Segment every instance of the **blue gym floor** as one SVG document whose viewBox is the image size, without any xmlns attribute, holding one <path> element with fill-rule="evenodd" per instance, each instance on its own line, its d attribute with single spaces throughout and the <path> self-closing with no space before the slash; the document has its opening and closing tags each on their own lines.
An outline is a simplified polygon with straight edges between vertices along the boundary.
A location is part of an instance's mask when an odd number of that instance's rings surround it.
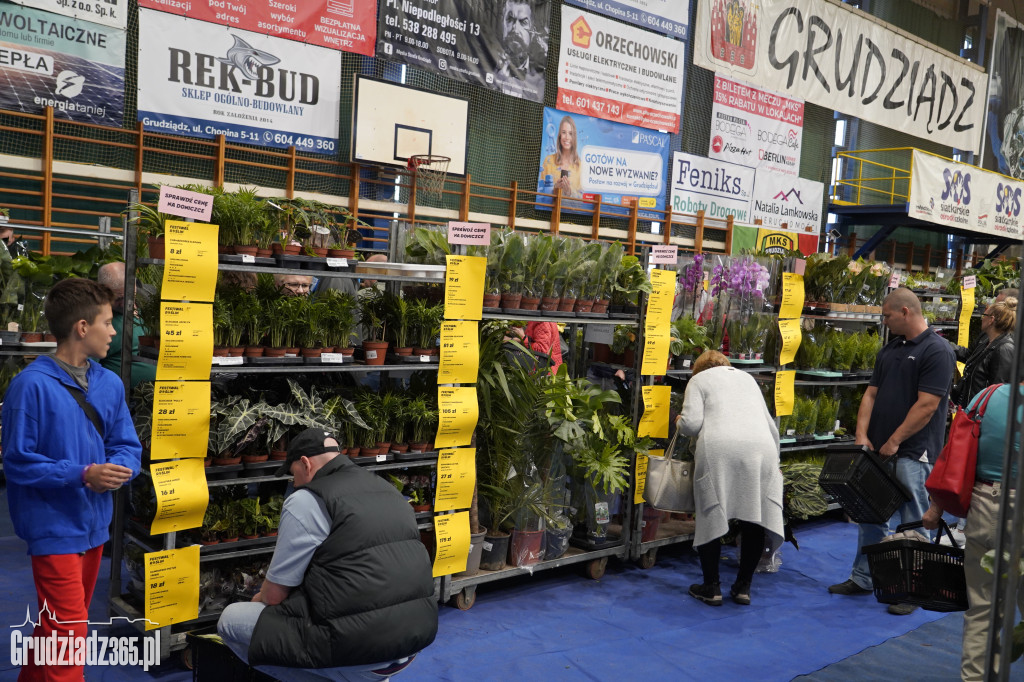
<svg viewBox="0 0 1024 682">
<path fill-rule="evenodd" d="M 688 546 L 662 548 L 655 566 L 648 570 L 612 560 L 600 582 L 587 579 L 576 566 L 479 587 L 475 607 L 465 612 L 442 606 L 438 638 L 398 679 L 404 682 L 488 680 L 780 680 L 958 680 L 962 615 L 918 611 L 906 617 L 892 616 L 872 596 L 842 597 L 827 594 L 827 586 L 847 578 L 857 527 L 834 520 L 823 520 L 796 527 L 801 551 L 785 544 L 780 572 L 755 575 L 751 606 L 741 607 L 729 601 L 717 608 L 702 605 L 686 594 L 687 586 L 700 578 L 697 556 Z M 5 498 L 0 504 L 0 574 L 0 623 L 21 624 L 28 604 L 35 611 L 35 595 L 23 543 L 10 531 Z M 149 679 L 173 681 L 192 679 L 174 657 L 148 673 L 129 667 L 89 668 L 85 675 L 90 682 Z M 92 607 L 93 620 L 106 619 L 105 600 L 109 563 L 106 559 Z M 736 568 L 735 551 L 727 547 L 722 565 L 724 585 L 730 585 Z M 7 655 L 0 655 L 0 682 L 16 679 L 17 672 Z M 1024 679 L 1024 664 L 1014 665 L 1014 679 Z"/>
</svg>

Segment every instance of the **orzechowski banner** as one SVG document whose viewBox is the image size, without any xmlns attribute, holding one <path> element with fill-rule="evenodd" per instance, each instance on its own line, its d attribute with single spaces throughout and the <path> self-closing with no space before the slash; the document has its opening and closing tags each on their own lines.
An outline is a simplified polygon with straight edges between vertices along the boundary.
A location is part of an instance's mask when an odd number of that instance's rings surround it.
<svg viewBox="0 0 1024 682">
<path fill-rule="evenodd" d="M 876 124 L 958 149 L 977 150 L 980 139 L 985 108 L 987 78 L 982 68 L 929 45 L 836 0 L 699 0 L 694 36 L 694 63 L 732 78 L 861 118 Z"/>
<path fill-rule="evenodd" d="M 341 56 L 336 51 L 185 18 L 151 10 L 140 10 L 138 117 L 146 130 L 208 138 L 224 133 L 227 141 L 281 148 L 293 146 L 304 152 L 334 154 L 337 146 L 340 103 Z"/>
<path fill-rule="evenodd" d="M 678 41 L 563 5 L 558 73 L 557 107 L 562 110 L 657 130 L 678 132 L 686 56 L 685 45 Z"/>
<path fill-rule="evenodd" d="M 913 165 L 908 208 L 908 216 L 937 224 L 985 234 L 1017 238 L 1022 234 L 1021 205 L 1024 198 L 1024 183 L 999 174 L 915 150 L 913 154 Z"/>
<path fill-rule="evenodd" d="M 688 35 L 690 0 L 565 0 L 566 3 L 624 21 L 649 30 L 667 34 L 685 41 Z"/>
<path fill-rule="evenodd" d="M 793 176 L 798 176 L 801 156 L 804 103 L 716 75 L 715 80 L 709 150 L 708 157 Z"/>
</svg>

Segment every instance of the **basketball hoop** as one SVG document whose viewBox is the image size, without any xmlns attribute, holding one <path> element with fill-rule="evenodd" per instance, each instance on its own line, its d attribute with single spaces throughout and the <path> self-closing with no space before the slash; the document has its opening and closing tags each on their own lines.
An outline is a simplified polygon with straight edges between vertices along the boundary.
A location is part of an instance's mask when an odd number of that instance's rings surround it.
<svg viewBox="0 0 1024 682">
<path fill-rule="evenodd" d="M 450 161 L 449 157 L 439 155 L 424 154 L 410 156 L 408 160 L 408 167 L 412 174 L 414 183 L 418 190 L 423 193 L 424 197 L 439 200 L 442 196 L 448 168 Z"/>
</svg>

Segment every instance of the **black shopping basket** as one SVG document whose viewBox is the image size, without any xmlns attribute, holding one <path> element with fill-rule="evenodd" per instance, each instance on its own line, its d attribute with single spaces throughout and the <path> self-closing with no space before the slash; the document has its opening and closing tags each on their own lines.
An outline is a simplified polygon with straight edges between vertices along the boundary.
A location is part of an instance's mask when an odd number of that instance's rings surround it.
<svg viewBox="0 0 1024 682">
<path fill-rule="evenodd" d="M 208 638 L 207 635 L 217 635 L 216 626 L 185 633 L 188 645 L 190 657 L 185 660 L 192 665 L 193 682 L 225 682 L 229 681 L 252 682 L 274 682 L 274 678 L 249 666 L 235 655 L 233 651 L 220 641 Z"/>
<path fill-rule="evenodd" d="M 856 523 L 878 524 L 885 523 L 900 506 L 912 498 L 904 486 L 895 478 L 894 471 L 882 461 L 880 457 L 865 446 L 848 444 L 829 447 L 826 456 L 826 460 L 819 478 L 820 487 L 834 497 L 849 517 Z"/>
<path fill-rule="evenodd" d="M 919 606 L 927 610 L 941 612 L 963 611 L 968 608 L 967 590 L 964 569 L 964 550 L 957 546 L 946 523 L 942 520 L 941 528 L 949 537 L 952 546 L 940 544 L 941 530 L 934 542 L 910 539 L 895 539 L 864 547 L 861 552 L 867 556 L 876 598 L 879 602 L 890 604 L 905 603 Z M 896 532 L 923 526 L 921 521 L 899 525 Z"/>
</svg>

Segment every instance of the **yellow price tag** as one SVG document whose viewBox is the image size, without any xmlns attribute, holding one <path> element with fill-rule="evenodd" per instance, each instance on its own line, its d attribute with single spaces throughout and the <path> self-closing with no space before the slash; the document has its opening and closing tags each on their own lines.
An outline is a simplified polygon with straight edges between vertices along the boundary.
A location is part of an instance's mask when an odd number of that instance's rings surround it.
<svg viewBox="0 0 1024 682">
<path fill-rule="evenodd" d="M 478 321 L 444 321 L 441 325 L 440 342 L 440 361 L 438 377 L 438 383 L 453 383 L 476 384 L 479 361 L 479 342 Z"/>
<path fill-rule="evenodd" d="M 152 526 L 151 533 L 158 534 L 198 527 L 202 525 L 209 498 L 209 493 L 202 460 L 198 459 L 186 459 L 172 462 L 152 463 L 150 469 L 156 494 L 157 510 Z"/>
<path fill-rule="evenodd" d="M 469 516 L 468 510 L 451 514 L 443 514 L 434 516 L 436 552 L 433 568 L 433 577 L 437 577 L 457 573 L 465 570 L 470 549 L 470 539 Z"/>
<path fill-rule="evenodd" d="M 161 306 L 161 332 L 159 356 L 156 375 L 156 380 L 208 380 L 210 376 L 213 346 L 212 304 L 164 302 Z"/>
<path fill-rule="evenodd" d="M 667 438 L 669 429 L 669 412 L 671 396 L 671 388 L 667 386 L 645 386 L 641 389 L 644 406 L 644 411 L 637 429 L 637 437 L 648 436 L 655 438 Z"/>
<path fill-rule="evenodd" d="M 667 370 L 669 358 L 670 337 L 667 331 L 655 335 L 649 333 L 645 337 L 645 343 L 643 351 L 641 372 L 642 376 L 663 376 Z"/>
<path fill-rule="evenodd" d="M 470 508 L 476 482 L 475 449 L 471 448 L 449 449 L 440 451 L 437 466 L 437 482 L 434 505 L 435 512 Z"/>
<path fill-rule="evenodd" d="M 218 225 L 168 220 L 165 224 L 166 252 L 161 299 L 213 302 L 218 270 Z"/>
<path fill-rule="evenodd" d="M 975 308 L 975 293 L 976 289 L 972 287 L 967 289 L 961 288 L 961 308 L 959 321 L 958 340 L 958 345 L 969 348 L 970 342 L 969 334 L 970 330 L 970 320 Z"/>
<path fill-rule="evenodd" d="M 437 449 L 470 445 L 473 433 L 479 417 L 479 409 L 476 387 L 438 387 L 438 427 L 434 444 Z"/>
<path fill-rule="evenodd" d="M 804 276 L 793 273 L 783 273 L 782 278 L 782 300 L 779 315 L 779 319 L 799 318 L 802 313 L 805 298 L 804 283 Z"/>
<path fill-rule="evenodd" d="M 195 545 L 185 548 L 145 554 L 145 605 L 146 631 L 191 620 L 198 618 L 199 602 L 199 566 L 200 546 Z"/>
<path fill-rule="evenodd" d="M 209 437 L 211 383 L 207 381 L 185 382 L 170 382 L 156 381 L 154 390 L 152 425 L 151 459 L 158 460 L 193 457 L 202 459 L 206 456 Z"/>
<path fill-rule="evenodd" d="M 648 299 L 646 322 L 647 327 L 667 329 L 671 321 L 671 315 L 675 296 L 676 274 L 674 270 L 653 269 L 650 274 L 650 278 L 652 286 L 652 292 Z"/>
<path fill-rule="evenodd" d="M 778 324 L 782 340 L 779 363 L 783 365 L 793 362 L 797 351 L 802 341 L 801 320 L 798 318 L 793 319 L 779 320 Z"/>
<path fill-rule="evenodd" d="M 796 371 L 792 370 L 781 370 L 776 373 L 775 388 L 775 412 L 778 417 L 791 415 L 793 411 L 795 388 L 794 389 Z"/>
<path fill-rule="evenodd" d="M 445 295 L 445 319 L 481 320 L 483 297 L 487 257 L 454 256 L 448 255 L 446 259 L 447 265 Z"/>
</svg>

